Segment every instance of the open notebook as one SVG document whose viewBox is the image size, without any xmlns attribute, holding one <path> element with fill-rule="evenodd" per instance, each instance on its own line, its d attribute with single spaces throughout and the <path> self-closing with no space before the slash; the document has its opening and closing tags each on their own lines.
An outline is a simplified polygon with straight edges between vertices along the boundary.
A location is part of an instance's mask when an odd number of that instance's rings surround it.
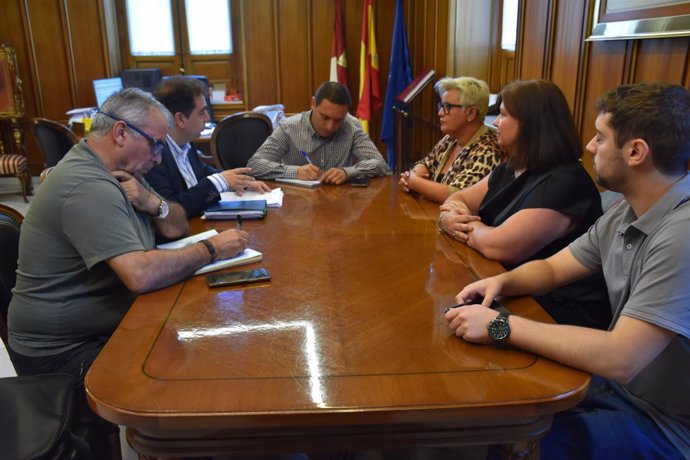
<svg viewBox="0 0 690 460">
<path fill-rule="evenodd" d="M 249 248 L 247 248 L 239 255 L 230 259 L 218 260 L 199 269 L 193 274 L 198 275 L 225 268 L 253 263 L 262 260 L 262 253 Z M 157 248 L 165 250 L 170 249 L 181 249 L 218 234 L 214 228 L 210 230 L 171 242 L 157 245 Z"/>
</svg>

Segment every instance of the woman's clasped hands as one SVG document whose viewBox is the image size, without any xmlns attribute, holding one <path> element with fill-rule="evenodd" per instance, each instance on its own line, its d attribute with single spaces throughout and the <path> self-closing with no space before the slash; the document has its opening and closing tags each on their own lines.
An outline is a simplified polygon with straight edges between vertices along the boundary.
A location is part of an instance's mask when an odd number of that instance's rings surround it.
<svg viewBox="0 0 690 460">
<path fill-rule="evenodd" d="M 441 212 L 439 218 L 439 229 L 445 232 L 455 239 L 465 243 L 468 241 L 470 232 L 475 228 L 471 223 L 481 221 L 480 217 L 472 214 L 466 204 L 460 201 L 446 201 L 440 207 Z"/>
</svg>

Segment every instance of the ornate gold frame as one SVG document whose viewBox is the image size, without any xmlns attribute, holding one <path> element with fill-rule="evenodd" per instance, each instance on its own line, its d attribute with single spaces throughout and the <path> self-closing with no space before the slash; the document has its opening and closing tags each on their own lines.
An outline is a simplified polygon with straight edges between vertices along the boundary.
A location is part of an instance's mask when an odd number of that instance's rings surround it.
<svg viewBox="0 0 690 460">
<path fill-rule="evenodd" d="M 24 116 L 24 106 L 22 90 L 22 83 L 17 71 L 17 66 L 16 53 L 14 49 L 4 44 L 0 45 L 0 119 L 15 119 Z"/>
</svg>

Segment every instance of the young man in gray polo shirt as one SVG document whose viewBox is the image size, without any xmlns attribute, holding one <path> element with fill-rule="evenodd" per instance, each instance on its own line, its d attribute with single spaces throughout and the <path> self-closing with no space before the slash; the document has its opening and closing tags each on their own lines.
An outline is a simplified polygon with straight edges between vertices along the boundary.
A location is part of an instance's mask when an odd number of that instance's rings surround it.
<svg viewBox="0 0 690 460">
<path fill-rule="evenodd" d="M 596 135 L 586 147 L 592 155 L 597 180 L 600 185 L 623 194 L 626 199 L 602 216 L 587 232 L 568 247 L 546 260 L 534 261 L 507 273 L 468 285 L 457 296 L 458 303 L 469 301 L 481 295 L 484 304 L 449 310 L 445 317 L 455 334 L 465 340 L 480 343 L 504 342 L 594 374 L 590 390 L 584 401 L 572 411 L 557 414 L 552 429 L 540 442 L 543 458 L 654 458 L 675 459 L 690 458 L 690 247 L 687 234 L 690 222 L 690 177 L 687 173 L 687 163 L 690 156 L 690 92 L 681 86 L 658 83 L 621 86 L 606 93 L 597 101 Z M 613 320 L 607 332 L 571 326 L 538 323 L 517 316 L 497 317 L 496 312 L 486 307 L 497 296 L 544 293 L 555 287 L 599 271 L 604 272 L 613 311 Z"/>
</svg>

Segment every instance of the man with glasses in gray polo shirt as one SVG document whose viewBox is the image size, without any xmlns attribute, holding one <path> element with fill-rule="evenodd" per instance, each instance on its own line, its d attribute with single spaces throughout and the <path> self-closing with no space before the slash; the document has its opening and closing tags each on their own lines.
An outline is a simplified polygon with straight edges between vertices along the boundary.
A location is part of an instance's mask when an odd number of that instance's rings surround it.
<svg viewBox="0 0 690 460">
<path fill-rule="evenodd" d="M 94 117 L 88 137 L 72 148 L 41 185 L 30 207 L 21 229 L 17 278 L 8 314 L 10 359 L 19 375 L 69 373 L 75 381 L 75 409 L 73 431 L 83 434 L 92 449 L 88 458 L 107 458 L 107 435 L 113 431 L 113 426 L 98 418 L 88 407 L 83 384 L 86 372 L 138 294 L 155 290 L 182 280 L 212 260 L 233 257 L 246 248 L 248 235 L 242 231 L 228 230 L 200 243 L 178 250 L 155 250 L 154 232 L 169 238 L 179 238 L 188 232 L 187 218 L 181 205 L 165 202 L 141 177 L 159 162 L 164 139 L 171 124 L 170 113 L 149 94 L 137 89 L 127 89 L 110 97 Z"/>
</svg>

